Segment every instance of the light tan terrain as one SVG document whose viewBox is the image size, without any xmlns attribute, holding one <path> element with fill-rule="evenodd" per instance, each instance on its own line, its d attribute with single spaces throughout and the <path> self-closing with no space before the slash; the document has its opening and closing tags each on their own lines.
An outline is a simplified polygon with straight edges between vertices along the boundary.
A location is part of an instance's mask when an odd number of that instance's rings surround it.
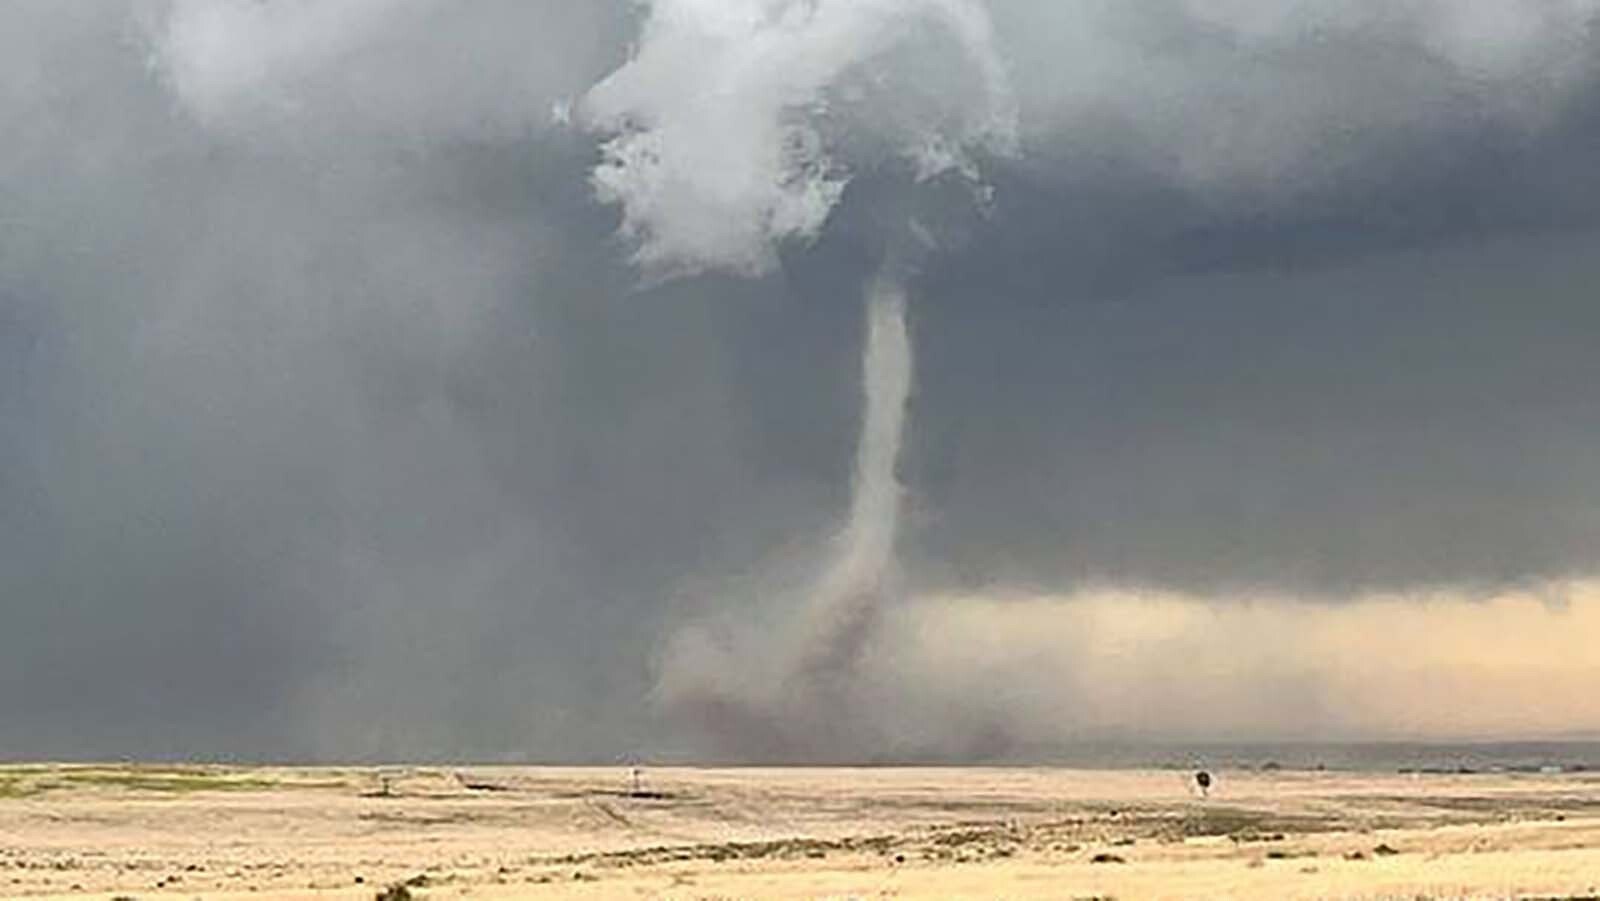
<svg viewBox="0 0 1600 901">
<path fill-rule="evenodd" d="M 12 897 L 368 899 L 401 882 L 413 898 L 1127 898 L 1455 898 L 1586 897 L 1600 891 L 1600 777 L 1589 775 L 1365 775 L 1316 772 L 1223 772 L 1210 799 L 1195 798 L 1183 773 L 1038 769 L 648 769 L 636 795 L 622 770 L 529 768 L 320 769 L 40 765 L 0 767 L 0 895 Z"/>
</svg>

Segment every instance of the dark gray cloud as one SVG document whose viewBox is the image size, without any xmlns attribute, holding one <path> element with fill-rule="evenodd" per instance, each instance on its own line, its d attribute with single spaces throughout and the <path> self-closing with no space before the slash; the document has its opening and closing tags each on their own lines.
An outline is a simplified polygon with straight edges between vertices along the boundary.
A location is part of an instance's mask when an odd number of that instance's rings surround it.
<svg viewBox="0 0 1600 901">
<path fill-rule="evenodd" d="M 1366 16 L 1311 2 L 1297 19 L 1264 3 L 1058 4 L 997 0 L 990 8 L 1019 112 L 1016 153 L 982 161 L 994 208 L 980 216 L 964 189 L 916 188 L 890 163 L 857 173 L 813 241 L 782 242 L 780 269 L 750 280 L 709 274 L 651 286 L 631 267 L 617 212 L 590 190 L 597 140 L 551 117 L 624 60 L 643 13 L 625 3 L 327 3 L 321 19 L 301 4 L 117 2 L 66 5 L 38 0 L 0 15 L 0 755 L 480 756 L 605 759 L 667 741 L 647 702 L 660 638 L 711 599 L 701 591 L 826 533 L 846 507 L 859 404 L 860 284 L 878 267 L 886 221 L 913 209 L 945 239 L 913 285 L 917 381 L 903 471 L 912 499 L 901 546 L 910 582 L 929 591 L 1122 583 L 1206 593 L 1271 591 L 1333 601 L 1358 591 L 1516 583 L 1589 576 L 1600 527 L 1595 285 L 1600 199 L 1591 153 L 1600 132 L 1590 6 L 1508 4 L 1500 21 L 1439 0 Z"/>
</svg>

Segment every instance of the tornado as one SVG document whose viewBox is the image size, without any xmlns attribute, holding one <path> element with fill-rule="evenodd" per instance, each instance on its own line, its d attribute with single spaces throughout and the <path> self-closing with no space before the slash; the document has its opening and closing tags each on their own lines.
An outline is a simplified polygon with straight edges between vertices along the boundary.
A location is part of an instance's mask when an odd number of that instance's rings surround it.
<svg viewBox="0 0 1600 901">
<path fill-rule="evenodd" d="M 628 61 L 585 94 L 577 110 L 584 125 L 605 137 L 591 180 L 597 197 L 620 211 L 619 234 L 634 246 L 633 260 L 650 282 L 717 272 L 759 279 L 782 265 L 783 250 L 800 248 L 820 235 L 857 171 L 900 173 L 907 197 L 934 181 L 961 182 L 982 197 L 977 154 L 1007 154 L 1016 147 L 1016 106 L 985 5 L 975 0 L 648 0 L 639 44 Z M 907 277 L 934 242 L 915 218 L 889 215 L 883 225 L 883 266 L 864 286 L 861 416 L 848 512 L 803 565 L 759 566 L 702 597 L 701 615 L 668 632 L 657 661 L 657 710 L 692 736 L 696 749 L 719 759 L 804 763 L 872 758 L 882 725 L 865 673 L 901 581 L 895 555 L 904 490 L 897 473 L 914 370 L 907 324 Z M 950 82 L 928 83 L 928 72 L 952 73 Z M 936 34 L 934 50 L 907 40 Z"/>
<path fill-rule="evenodd" d="M 814 690 L 826 685 L 830 677 L 849 672 L 862 654 L 883 606 L 896 590 L 895 544 L 898 536 L 903 489 L 896 470 L 902 446 L 913 375 L 912 348 L 906 324 L 906 293 L 901 280 L 885 271 L 866 290 L 866 332 L 862 370 L 864 416 L 856 453 L 851 510 L 835 556 L 829 563 L 809 605 L 808 637 L 801 644 L 802 654 L 790 678 Z"/>
</svg>

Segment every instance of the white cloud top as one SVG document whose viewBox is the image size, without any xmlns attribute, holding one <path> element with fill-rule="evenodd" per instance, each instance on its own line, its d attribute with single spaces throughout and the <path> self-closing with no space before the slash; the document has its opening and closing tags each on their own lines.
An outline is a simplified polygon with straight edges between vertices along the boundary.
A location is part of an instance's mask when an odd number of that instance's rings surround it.
<svg viewBox="0 0 1600 901">
<path fill-rule="evenodd" d="M 853 139 L 896 121 L 893 95 L 851 109 L 861 92 L 834 92 L 854 77 L 878 85 L 899 75 L 891 67 L 908 63 L 893 54 L 907 38 L 931 26 L 959 46 L 961 57 L 942 60 L 981 87 L 976 105 L 967 93 L 950 96 L 947 103 L 921 106 L 923 117 L 896 134 L 883 133 L 925 178 L 953 168 L 967 168 L 964 151 L 977 147 L 1006 150 L 1014 139 L 1015 124 L 1008 83 L 983 6 L 963 0 L 655 0 L 633 58 L 588 94 L 583 110 L 592 128 L 610 136 L 593 180 L 602 199 L 622 206 L 624 234 L 638 242 L 636 261 L 649 270 L 671 273 L 717 268 L 755 275 L 772 267 L 779 241 L 815 237 L 849 179 L 849 162 L 830 139 L 827 124 L 842 119 Z"/>
</svg>

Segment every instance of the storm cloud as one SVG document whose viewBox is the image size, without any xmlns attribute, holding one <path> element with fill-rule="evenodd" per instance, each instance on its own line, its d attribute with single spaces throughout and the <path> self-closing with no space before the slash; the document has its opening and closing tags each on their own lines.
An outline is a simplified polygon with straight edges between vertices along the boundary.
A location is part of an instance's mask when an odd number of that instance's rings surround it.
<svg viewBox="0 0 1600 901">
<path fill-rule="evenodd" d="M 1345 3 L 873 0 L 864 42 L 825 41 L 842 3 L 351 0 L 18 0 L 0 11 L 0 754 L 15 756 L 470 757 L 601 761 L 695 744 L 652 704 L 664 643 L 684 625 L 723 613 L 743 580 L 810 573 L 848 509 L 861 404 L 862 294 L 897 223 L 917 219 L 934 247 L 906 288 L 917 375 L 899 473 L 907 498 L 898 547 L 905 585 L 869 687 L 937 725 L 886 723 L 885 752 L 961 757 L 1094 735 L 1453 735 L 1600 728 L 1591 705 L 1539 723 L 1504 715 L 1528 695 L 1508 686 L 1456 721 L 1415 723 L 1341 667 L 1370 621 L 1415 612 L 1471 647 L 1480 615 L 1526 637 L 1497 661 L 1525 672 L 1563 622 L 1588 635 L 1600 515 L 1599 198 L 1596 2 L 1424 0 L 1355 7 Z M 1304 663 L 1248 659 L 1215 689 L 1221 717 L 1197 723 L 1155 698 L 1171 679 L 1138 653 L 1115 673 L 1084 635 L 1160 646 L 1164 625 L 1209 621 L 1293 635 Z M 727 164 L 687 182 L 621 179 L 660 123 L 701 140 L 729 134 Z M 992 645 L 1025 649 L 1039 684 L 1114 684 L 1132 722 L 1082 690 L 1033 687 Z M 735 11 L 731 38 L 689 29 L 698 7 Z M 754 185 L 755 210 L 716 205 L 720 177 Z M 952 141 L 908 153 L 909 123 L 930 120 Z M 673 232 L 640 197 L 688 211 L 701 228 Z M 783 94 L 774 60 L 806 75 L 805 92 Z M 1285 717 L 1296 684 L 1328 704 Z M 1016 129 L 992 142 L 999 96 Z M 942 162 L 963 184 L 918 181 Z M 731 107 L 674 105 L 722 91 Z M 1027 697 L 997 702 L 994 679 Z"/>
</svg>

